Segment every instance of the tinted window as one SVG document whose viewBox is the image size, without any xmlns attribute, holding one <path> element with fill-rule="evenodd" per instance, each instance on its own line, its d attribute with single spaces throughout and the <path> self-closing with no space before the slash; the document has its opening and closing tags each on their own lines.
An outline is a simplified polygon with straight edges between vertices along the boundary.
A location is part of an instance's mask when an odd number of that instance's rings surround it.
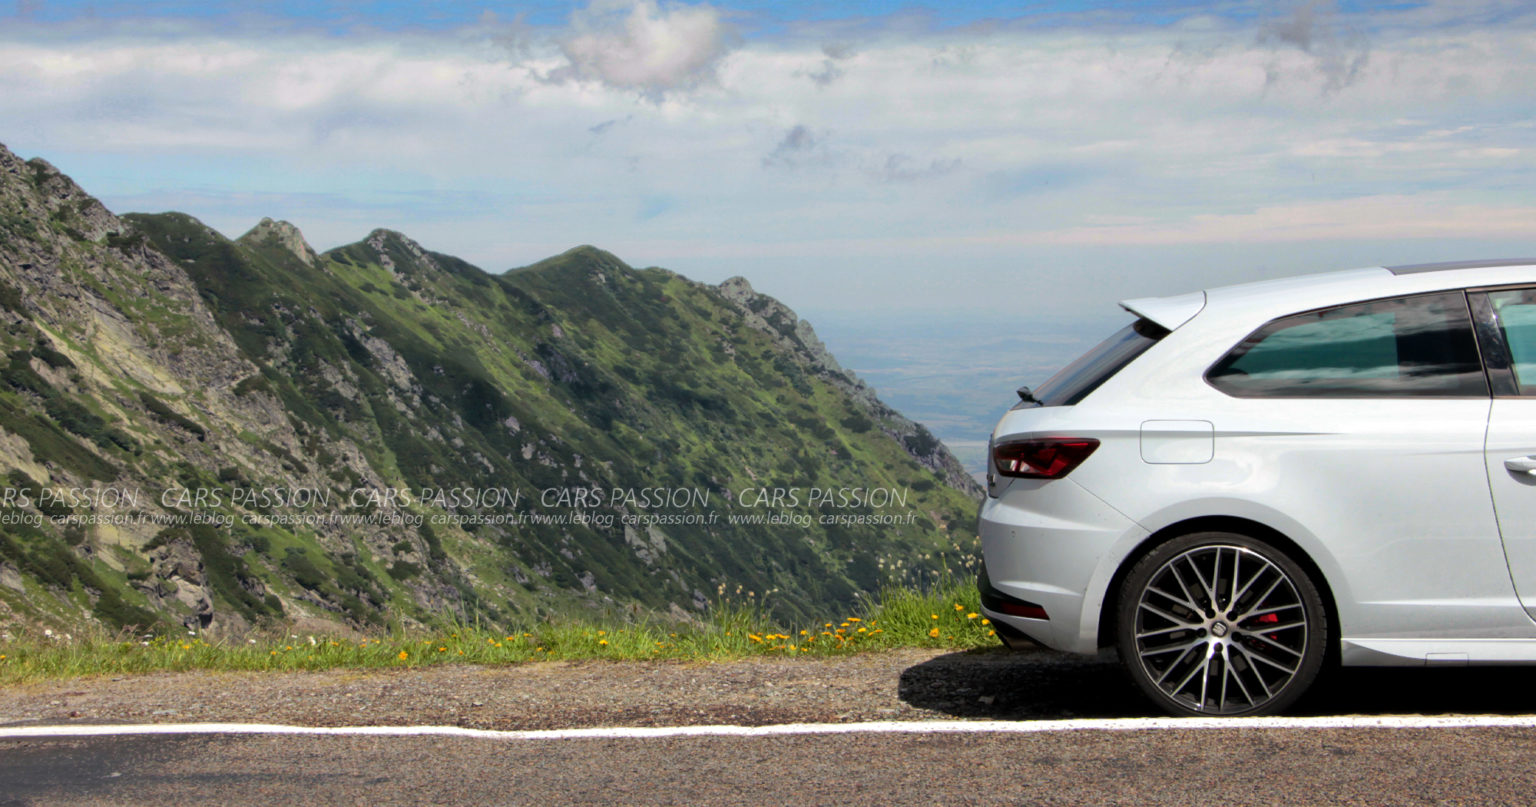
<svg viewBox="0 0 1536 807">
<path fill-rule="evenodd" d="M 1146 319 L 1139 319 L 1113 335 L 1054 375 L 1034 391 L 1035 396 L 1044 406 L 1065 406 L 1074 405 L 1167 334 L 1167 330 Z"/>
<path fill-rule="evenodd" d="M 1494 320 L 1507 352 L 1509 364 L 1517 394 L 1524 396 L 1536 396 L 1536 288 L 1486 293 L 1488 305 L 1492 309 Z"/>
<path fill-rule="evenodd" d="M 1465 297 L 1460 291 L 1368 302 L 1294 315 L 1271 322 L 1243 341 L 1207 373 L 1208 381 L 1226 393 L 1242 397 L 1488 396 Z"/>
</svg>

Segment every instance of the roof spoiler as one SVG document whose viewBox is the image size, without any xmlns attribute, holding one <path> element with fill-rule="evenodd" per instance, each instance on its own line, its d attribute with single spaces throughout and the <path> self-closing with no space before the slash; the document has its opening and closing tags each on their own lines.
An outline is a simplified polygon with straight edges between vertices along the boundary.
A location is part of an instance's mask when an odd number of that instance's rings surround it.
<svg viewBox="0 0 1536 807">
<path fill-rule="evenodd" d="M 1140 298 L 1121 301 L 1120 305 L 1128 311 L 1140 317 L 1147 319 L 1172 332 L 1190 320 L 1204 308 L 1206 303 L 1206 295 L 1204 290 L 1175 296 Z"/>
</svg>

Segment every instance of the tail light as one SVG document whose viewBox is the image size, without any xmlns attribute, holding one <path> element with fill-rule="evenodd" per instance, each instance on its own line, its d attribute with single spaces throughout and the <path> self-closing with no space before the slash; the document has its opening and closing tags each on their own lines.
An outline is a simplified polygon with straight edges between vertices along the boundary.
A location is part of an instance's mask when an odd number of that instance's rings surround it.
<svg viewBox="0 0 1536 807">
<path fill-rule="evenodd" d="M 1019 478 L 1054 479 L 1066 476 L 1096 450 L 1100 443 L 1096 438 L 1039 438 L 999 443 L 994 445 L 992 451 L 992 465 L 998 475 Z"/>
</svg>

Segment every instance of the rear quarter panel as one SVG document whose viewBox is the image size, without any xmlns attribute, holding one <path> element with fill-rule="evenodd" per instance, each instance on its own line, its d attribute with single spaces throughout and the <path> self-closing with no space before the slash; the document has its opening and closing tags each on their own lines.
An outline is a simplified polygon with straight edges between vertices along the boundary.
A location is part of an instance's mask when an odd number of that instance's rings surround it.
<svg viewBox="0 0 1536 807">
<path fill-rule="evenodd" d="M 1204 382 L 1204 373 L 1226 350 L 1268 319 L 1267 315 L 1221 319 L 1203 313 L 1158 344 L 1066 414 L 1081 432 L 1104 436 L 1101 448 L 1070 477 L 1147 531 L 1155 541 L 1192 519 L 1223 515 L 1255 522 L 1286 536 L 1316 565 L 1334 596 L 1343 636 L 1531 636 L 1533 625 L 1517 604 L 1493 513 L 1482 456 L 1488 399 L 1237 399 Z M 1153 465 L 1143 462 L 1139 437 L 1143 423 L 1156 420 L 1209 421 L 1215 444 L 1209 462 Z"/>
</svg>

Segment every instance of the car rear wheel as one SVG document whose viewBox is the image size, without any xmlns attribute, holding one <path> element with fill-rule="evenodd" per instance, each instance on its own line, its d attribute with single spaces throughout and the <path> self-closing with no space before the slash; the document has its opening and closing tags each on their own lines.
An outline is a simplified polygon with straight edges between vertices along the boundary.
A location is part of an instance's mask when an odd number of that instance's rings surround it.
<svg viewBox="0 0 1536 807">
<path fill-rule="evenodd" d="M 1321 669 L 1329 639 L 1325 608 L 1317 588 L 1305 571 L 1284 552 L 1263 541 L 1239 534 L 1208 532 L 1182 536 L 1156 548 L 1133 567 L 1119 591 L 1117 644 L 1123 664 L 1141 689 L 1164 710 L 1181 715 L 1259 715 L 1277 713 L 1293 703 L 1313 682 Z"/>
</svg>

